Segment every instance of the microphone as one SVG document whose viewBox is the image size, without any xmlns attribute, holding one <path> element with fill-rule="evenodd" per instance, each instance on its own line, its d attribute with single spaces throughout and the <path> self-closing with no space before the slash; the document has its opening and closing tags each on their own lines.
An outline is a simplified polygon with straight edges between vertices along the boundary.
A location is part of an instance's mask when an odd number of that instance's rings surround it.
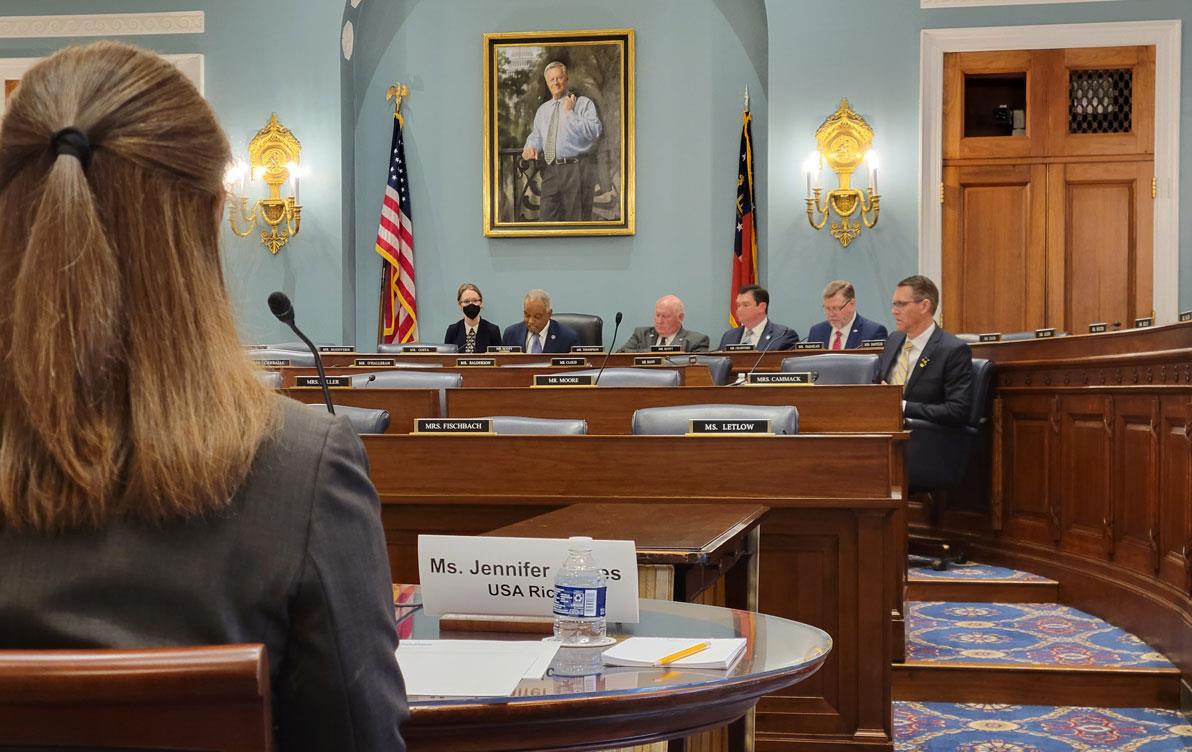
<svg viewBox="0 0 1192 752">
<path fill-rule="evenodd" d="M 747 383 L 749 378 L 760 364 L 765 355 L 773 344 L 780 339 L 780 337 L 790 331 L 788 327 L 782 325 L 782 330 L 781 335 L 771 337 L 764 347 L 748 373 L 732 384 L 734 386 Z"/>
<path fill-rule="evenodd" d="M 335 415 L 334 407 L 332 403 L 320 354 L 317 348 L 295 324 L 295 317 L 292 303 L 286 294 L 276 290 L 268 296 L 268 306 L 275 317 L 290 328 L 310 350 L 314 357 L 325 404 L 329 413 Z"/>
<path fill-rule="evenodd" d="M 619 310 L 615 315 L 615 325 L 614 330 L 610 344 L 599 370 L 593 382 L 594 386 L 598 385 L 600 377 L 607 364 L 609 358 L 614 350 L 617 333 L 620 324 L 623 318 L 623 313 Z"/>
</svg>

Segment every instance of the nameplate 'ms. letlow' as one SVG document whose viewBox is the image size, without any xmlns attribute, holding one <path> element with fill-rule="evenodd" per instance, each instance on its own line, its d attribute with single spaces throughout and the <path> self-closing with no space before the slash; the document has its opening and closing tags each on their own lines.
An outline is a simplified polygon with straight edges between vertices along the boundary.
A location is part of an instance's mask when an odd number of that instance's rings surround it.
<svg viewBox="0 0 1192 752">
<path fill-rule="evenodd" d="M 749 419 L 691 419 L 689 427 L 688 435 L 772 435 L 773 431 L 769 420 L 761 419 L 757 420 Z"/>
</svg>

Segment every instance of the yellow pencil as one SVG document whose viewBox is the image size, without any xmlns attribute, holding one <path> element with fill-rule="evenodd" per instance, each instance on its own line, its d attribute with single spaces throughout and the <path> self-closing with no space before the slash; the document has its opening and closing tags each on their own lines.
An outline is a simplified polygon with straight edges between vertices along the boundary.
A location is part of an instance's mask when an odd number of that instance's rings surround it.
<svg viewBox="0 0 1192 752">
<path fill-rule="evenodd" d="M 657 666 L 666 666 L 680 659 L 697 654 L 711 647 L 711 641 L 704 641 L 663 657 L 654 664 Z"/>
</svg>

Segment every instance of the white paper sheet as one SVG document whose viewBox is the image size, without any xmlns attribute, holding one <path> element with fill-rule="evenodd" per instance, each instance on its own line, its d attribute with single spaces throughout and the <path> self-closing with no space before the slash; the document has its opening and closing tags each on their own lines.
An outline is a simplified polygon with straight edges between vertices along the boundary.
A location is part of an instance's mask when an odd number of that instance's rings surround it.
<svg viewBox="0 0 1192 752">
<path fill-rule="evenodd" d="M 559 643 L 536 641 L 446 640 L 403 640 L 395 652 L 409 695 L 482 697 L 511 695 L 523 678 L 541 679 L 559 647 Z"/>
<path fill-rule="evenodd" d="M 669 665 L 675 668 L 695 668 L 728 669 L 742 656 L 747 642 L 744 638 L 721 638 L 704 640 L 685 638 L 631 637 L 603 653 L 603 661 L 606 665 L 619 666 L 654 666 L 662 658 L 702 642 L 710 643 L 708 648 L 698 653 L 673 661 Z"/>
</svg>

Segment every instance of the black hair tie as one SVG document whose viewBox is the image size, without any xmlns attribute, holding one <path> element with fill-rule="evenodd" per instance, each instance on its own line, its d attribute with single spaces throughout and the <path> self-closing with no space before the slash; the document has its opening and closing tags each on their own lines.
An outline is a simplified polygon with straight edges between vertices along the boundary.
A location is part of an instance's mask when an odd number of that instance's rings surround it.
<svg viewBox="0 0 1192 752">
<path fill-rule="evenodd" d="M 91 162 L 92 151 L 90 143 L 86 135 L 76 128 L 69 127 L 56 132 L 52 138 L 52 144 L 57 154 L 61 155 L 65 154 L 77 158 L 85 171 Z"/>
</svg>

